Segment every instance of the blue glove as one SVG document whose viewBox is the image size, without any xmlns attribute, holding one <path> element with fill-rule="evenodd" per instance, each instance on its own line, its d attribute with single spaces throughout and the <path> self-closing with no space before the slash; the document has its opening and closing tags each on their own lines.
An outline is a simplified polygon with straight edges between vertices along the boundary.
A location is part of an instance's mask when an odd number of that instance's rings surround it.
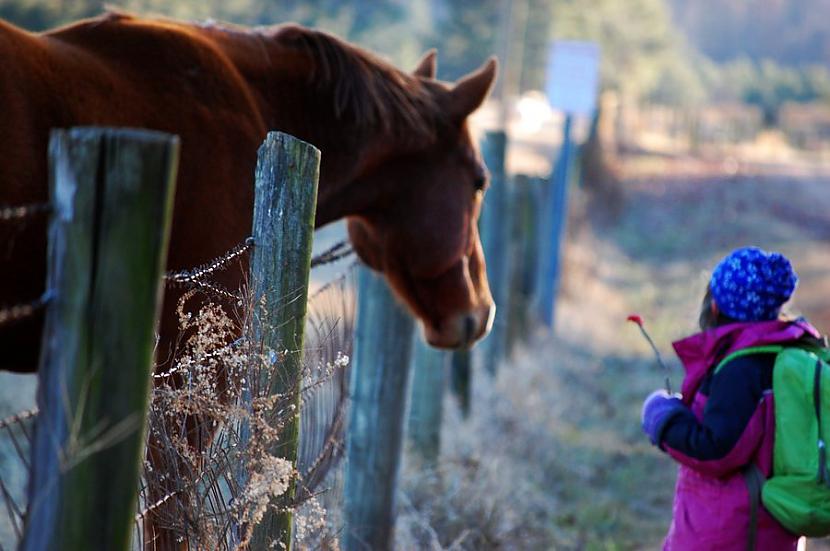
<svg viewBox="0 0 830 551">
<path fill-rule="evenodd" d="M 682 402 L 679 394 L 669 394 L 666 390 L 660 389 L 653 392 L 646 398 L 642 406 L 641 419 L 642 427 L 645 434 L 649 436 L 650 441 L 653 445 L 660 446 L 663 432 L 666 427 L 669 420 L 677 414 L 688 409 Z"/>
</svg>

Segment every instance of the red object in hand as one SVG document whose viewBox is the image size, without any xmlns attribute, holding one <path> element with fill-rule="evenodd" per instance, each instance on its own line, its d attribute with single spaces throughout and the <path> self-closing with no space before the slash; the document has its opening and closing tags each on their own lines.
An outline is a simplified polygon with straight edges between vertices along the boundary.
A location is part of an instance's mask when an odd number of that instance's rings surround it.
<svg viewBox="0 0 830 551">
<path fill-rule="evenodd" d="M 656 346 L 652 339 L 644 327 L 644 323 L 642 317 L 636 314 L 632 314 L 627 317 L 627 321 L 637 324 L 641 333 L 649 343 L 655 355 L 659 365 L 662 367 L 666 375 L 665 380 L 665 386 L 668 393 L 672 394 L 669 372 L 668 366 L 664 363 Z"/>
<path fill-rule="evenodd" d="M 632 314 L 627 317 L 627 321 L 633 322 L 642 327 L 643 326 L 643 322 L 642 317 L 636 314 Z"/>
</svg>

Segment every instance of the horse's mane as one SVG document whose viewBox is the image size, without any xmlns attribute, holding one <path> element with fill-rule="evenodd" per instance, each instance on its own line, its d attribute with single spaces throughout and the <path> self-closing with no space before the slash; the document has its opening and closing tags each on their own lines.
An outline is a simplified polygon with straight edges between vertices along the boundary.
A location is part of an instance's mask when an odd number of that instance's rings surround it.
<svg viewBox="0 0 830 551">
<path fill-rule="evenodd" d="M 418 78 L 402 71 L 375 55 L 330 34 L 295 24 L 285 24 L 274 27 L 250 28 L 212 20 L 188 23 L 158 16 L 147 19 L 119 9 L 108 8 L 101 16 L 57 29 L 53 32 L 65 32 L 73 29 L 110 23 L 117 24 L 133 23 L 174 27 L 184 32 L 195 29 L 232 37 L 236 49 L 243 43 L 236 39 L 245 36 L 255 40 L 246 44 L 259 46 L 243 48 L 234 56 L 235 62 L 242 65 L 252 61 L 260 67 L 270 67 L 268 42 L 279 49 L 297 52 L 310 58 L 308 84 L 320 91 L 332 90 L 334 115 L 339 119 L 350 122 L 357 135 L 353 139 L 361 139 L 361 134 L 375 132 L 379 128 L 400 138 L 420 143 L 431 141 L 447 122 L 433 90 Z"/>
<path fill-rule="evenodd" d="M 433 139 L 439 127 L 446 122 L 434 96 L 418 78 L 401 71 L 379 57 L 327 33 L 288 23 L 277 28 L 273 38 L 283 47 L 300 50 L 313 59 L 313 67 L 309 75 L 309 82 L 323 88 L 334 89 L 334 110 L 337 117 L 357 124 L 357 130 L 381 127 L 385 130 L 401 137 L 420 141 Z"/>
</svg>

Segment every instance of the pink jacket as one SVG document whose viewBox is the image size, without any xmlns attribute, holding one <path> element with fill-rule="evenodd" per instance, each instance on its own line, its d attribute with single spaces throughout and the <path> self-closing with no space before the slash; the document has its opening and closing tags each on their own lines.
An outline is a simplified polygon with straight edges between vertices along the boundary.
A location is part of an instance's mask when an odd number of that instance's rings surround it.
<svg viewBox="0 0 830 551">
<path fill-rule="evenodd" d="M 772 393 L 767 391 L 738 442 L 727 456 L 713 461 L 696 460 L 670 448 L 666 450 L 680 465 L 674 500 L 672 523 L 663 547 L 664 551 L 746 551 L 750 514 L 749 494 L 740 469 L 753 461 L 767 478 L 771 473 L 774 432 L 774 403 Z M 807 334 L 818 337 L 818 332 L 806 322 L 769 321 L 731 324 L 700 333 L 674 343 L 674 347 L 686 370 L 682 388 L 683 400 L 699 420 L 703 419 L 706 397 L 698 391 L 708 372 L 730 353 L 747 347 L 792 342 Z M 757 551 L 787 551 L 796 549 L 797 537 L 787 531 L 761 507 L 758 523 Z"/>
</svg>

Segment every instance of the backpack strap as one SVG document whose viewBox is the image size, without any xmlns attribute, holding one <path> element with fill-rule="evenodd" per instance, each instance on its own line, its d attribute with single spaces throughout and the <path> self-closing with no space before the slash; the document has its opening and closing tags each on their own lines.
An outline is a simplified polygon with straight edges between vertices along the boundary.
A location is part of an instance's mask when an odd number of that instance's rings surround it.
<svg viewBox="0 0 830 551">
<path fill-rule="evenodd" d="M 765 477 L 759 467 L 754 463 L 749 463 L 743 468 L 742 473 L 747 487 L 750 509 L 750 516 L 747 535 L 747 551 L 755 551 L 757 543 L 759 511 L 762 499 L 762 487 L 765 481 Z"/>
<path fill-rule="evenodd" d="M 818 429 L 818 451 L 819 455 L 818 468 L 818 482 L 830 487 L 830 472 L 827 467 L 826 445 L 823 438 L 822 421 L 821 378 L 823 363 L 821 359 L 818 359 L 815 366 L 814 373 L 813 396 Z"/>
<path fill-rule="evenodd" d="M 759 510 L 761 505 L 762 488 L 765 481 L 765 477 L 758 466 L 751 462 L 742 469 L 742 474 L 747 488 L 750 510 L 750 517 L 747 532 L 746 551 L 755 551 L 757 544 Z M 713 372 L 716 373 L 734 359 L 745 356 L 764 353 L 780 353 L 785 347 L 781 345 L 766 345 L 741 349 L 725 357 L 715 368 Z"/>
<path fill-rule="evenodd" d="M 728 363 L 736 358 L 754 354 L 767 353 L 774 353 L 776 354 L 782 351 L 785 347 L 782 345 L 763 345 L 765 346 L 750 347 L 741 349 L 734 352 L 725 357 L 714 369 L 714 373 L 716 373 Z"/>
</svg>

